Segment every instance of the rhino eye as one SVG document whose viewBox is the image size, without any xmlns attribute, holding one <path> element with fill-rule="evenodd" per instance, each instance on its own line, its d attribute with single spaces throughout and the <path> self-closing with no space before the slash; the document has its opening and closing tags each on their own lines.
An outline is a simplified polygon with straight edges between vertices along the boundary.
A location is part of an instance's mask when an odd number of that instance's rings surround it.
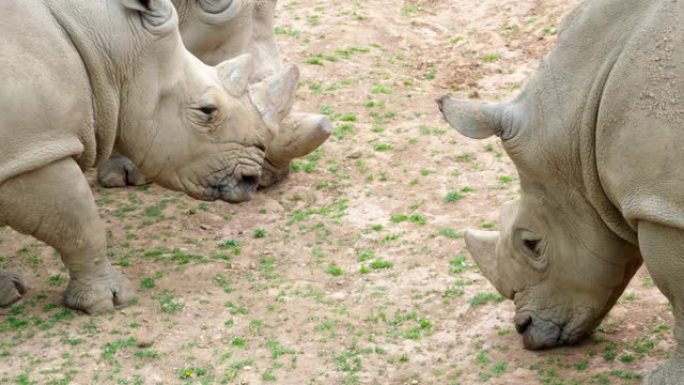
<svg viewBox="0 0 684 385">
<path fill-rule="evenodd" d="M 522 241 L 522 244 L 527 251 L 531 252 L 533 255 L 538 256 L 541 254 L 541 237 L 530 231 L 526 230 L 522 230 L 518 235 Z"/>
<path fill-rule="evenodd" d="M 213 115 L 217 112 L 218 108 L 216 106 L 210 105 L 204 105 L 197 109 L 201 112 L 209 117 L 213 117 Z"/>
<path fill-rule="evenodd" d="M 527 240 L 523 240 L 523 242 L 526 248 L 531 251 L 537 254 L 539 254 L 539 249 L 538 249 L 540 242 L 541 241 L 537 240 L 525 239 Z"/>
</svg>

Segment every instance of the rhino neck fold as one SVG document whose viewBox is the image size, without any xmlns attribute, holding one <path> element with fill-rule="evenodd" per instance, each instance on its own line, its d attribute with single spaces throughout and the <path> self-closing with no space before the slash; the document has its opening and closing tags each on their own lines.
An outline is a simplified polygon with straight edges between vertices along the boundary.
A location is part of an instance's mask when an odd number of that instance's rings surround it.
<svg viewBox="0 0 684 385">
<path fill-rule="evenodd" d="M 612 70 L 622 51 L 622 46 L 618 46 L 610 53 L 598 72 L 584 106 L 579 131 L 579 146 L 578 151 L 580 163 L 579 167 L 582 173 L 582 183 L 586 197 L 608 228 L 621 238 L 635 245 L 638 245 L 637 232 L 631 228 L 617 207 L 611 201 L 600 178 L 597 163 L 597 155 L 596 138 L 598 130 L 598 118 L 601 108 L 605 87 Z"/>
<path fill-rule="evenodd" d="M 102 44 L 119 37 L 120 31 L 107 30 L 98 32 L 100 36 L 93 36 L 92 31 L 81 26 L 84 19 L 101 26 L 110 26 L 119 15 L 111 15 L 118 12 L 117 8 L 106 5 L 104 10 L 101 2 L 80 1 L 78 6 L 74 5 L 72 1 L 58 0 L 45 1 L 51 13 L 81 59 L 89 81 L 92 98 L 93 120 L 96 142 L 96 157 L 92 164 L 86 165 L 91 167 L 110 157 L 116 137 L 119 118 L 120 96 L 120 83 L 116 76 L 114 59 L 107 48 Z M 78 15 L 71 12 L 76 9 L 80 10 Z"/>
<path fill-rule="evenodd" d="M 612 69 L 622 53 L 634 30 L 625 30 L 624 25 L 636 24 L 640 11 L 649 4 L 638 0 L 626 0 L 608 5 L 599 2 L 585 2 L 565 20 L 555 49 L 543 59 L 537 75 L 530 80 L 525 97 L 526 108 L 532 119 L 525 130 L 524 136 L 537 144 L 542 155 L 541 160 L 548 161 L 560 175 L 558 177 L 568 184 L 578 189 L 609 230 L 622 239 L 633 244 L 637 244 L 636 230 L 630 227 L 601 181 L 597 163 L 597 135 L 602 128 L 597 126 L 606 84 L 610 78 Z M 605 23 L 610 18 L 621 20 L 620 23 Z M 524 155 L 512 153 L 514 161 L 516 155 L 524 159 Z M 601 37 L 597 38 L 597 31 L 601 31 Z"/>
</svg>

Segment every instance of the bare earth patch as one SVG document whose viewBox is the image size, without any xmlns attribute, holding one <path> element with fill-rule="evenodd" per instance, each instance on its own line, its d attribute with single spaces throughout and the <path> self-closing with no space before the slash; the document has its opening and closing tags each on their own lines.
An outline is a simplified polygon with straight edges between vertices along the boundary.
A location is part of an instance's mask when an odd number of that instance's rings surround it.
<svg viewBox="0 0 684 385">
<path fill-rule="evenodd" d="M 0 228 L 0 268 L 22 271 L 32 288 L 21 303 L 0 313 L 0 383 L 8 384 L 480 384 L 636 384 L 672 347 L 672 318 L 665 298 L 659 293 L 645 271 L 641 271 L 592 338 L 579 346 L 539 352 L 525 351 L 512 326 L 513 304 L 498 297 L 466 254 L 460 231 L 469 228 L 496 228 L 499 204 L 517 196 L 518 186 L 514 168 L 495 139 L 477 143 L 459 136 L 440 120 L 434 99 L 447 91 L 487 100 L 512 97 L 554 43 L 561 18 L 578 0 L 514 0 L 344 1 L 281 0 L 276 25 L 284 56 L 302 67 L 299 109 L 323 111 L 336 122 L 333 137 L 318 152 L 293 164 L 294 173 L 282 184 L 263 192 L 247 204 L 202 203 L 157 187 L 111 190 L 93 189 L 110 233 L 110 257 L 138 288 L 139 303 L 106 316 L 91 317 L 61 308 L 60 299 L 68 277 L 55 251 L 8 228 Z"/>
</svg>

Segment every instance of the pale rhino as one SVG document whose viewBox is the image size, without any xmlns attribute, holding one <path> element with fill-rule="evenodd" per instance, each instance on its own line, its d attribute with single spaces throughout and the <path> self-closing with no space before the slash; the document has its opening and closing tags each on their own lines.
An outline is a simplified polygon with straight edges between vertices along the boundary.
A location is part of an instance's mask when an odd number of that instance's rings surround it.
<svg viewBox="0 0 684 385">
<path fill-rule="evenodd" d="M 180 31 L 186 48 L 206 64 L 215 65 L 223 61 L 247 53 L 252 55 L 255 67 L 249 82 L 257 82 L 282 70 L 283 66 L 275 37 L 273 21 L 277 0 L 172 0 L 178 12 Z M 293 159 L 309 154 L 320 146 L 331 135 L 332 123 L 327 116 L 319 114 L 292 112 L 284 120 L 273 141 L 266 149 L 266 156 L 259 182 L 260 187 L 268 187 L 282 180 L 290 172 L 290 164 Z M 146 184 L 145 178 L 129 160 L 115 153 L 111 160 L 102 163 L 98 169 L 98 180 L 103 187 L 119 187 Z"/>
<path fill-rule="evenodd" d="M 105 228 L 82 170 L 108 158 L 113 148 L 133 160 L 150 180 L 198 199 L 237 202 L 249 199 L 255 190 L 262 168 L 264 153 L 282 119 L 290 112 L 298 79 L 298 70 L 294 65 L 256 84 L 248 85 L 253 67 L 249 54 L 213 67 L 205 65 L 186 50 L 181 41 L 176 12 L 170 0 L 2 0 L 0 4 L 0 36 L 11 37 L 0 40 L 0 203 L 0 223 L 35 237 L 57 249 L 69 271 L 70 280 L 64 295 L 65 305 L 92 313 L 102 312 L 129 301 L 134 295 L 130 283 L 107 261 Z M 0 278 L 0 305 L 7 305 L 20 298 L 26 287 L 17 274 L 1 273 Z"/>
<path fill-rule="evenodd" d="M 521 198 L 501 207 L 500 232 L 468 231 L 465 237 L 467 247 L 485 276 L 503 296 L 516 302 L 515 326 L 527 348 L 535 349 L 575 343 L 592 332 L 616 301 L 644 260 L 658 288 L 666 295 L 674 308 L 676 348 L 669 360 L 644 379 L 645 385 L 684 385 L 684 161 L 681 156 L 684 149 L 684 23 L 684 2 L 669 0 L 596 0 L 586 1 L 567 17 L 556 45 L 521 94 L 510 102 L 486 104 L 459 100 L 447 94 L 437 102 L 447 121 L 464 135 L 477 140 L 497 135 L 518 170 L 521 187 Z"/>
</svg>

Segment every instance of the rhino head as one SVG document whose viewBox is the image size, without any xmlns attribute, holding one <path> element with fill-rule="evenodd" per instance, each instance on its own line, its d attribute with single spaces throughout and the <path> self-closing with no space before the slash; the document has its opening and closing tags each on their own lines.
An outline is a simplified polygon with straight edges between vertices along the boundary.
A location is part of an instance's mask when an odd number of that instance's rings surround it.
<svg viewBox="0 0 684 385">
<path fill-rule="evenodd" d="M 606 224 L 595 208 L 571 156 L 567 158 L 551 144 L 553 135 L 541 121 L 537 112 L 531 108 L 528 96 L 524 94 L 510 103 L 488 104 L 457 100 L 447 94 L 438 101 L 439 107 L 447 121 L 462 134 L 470 138 L 482 139 L 495 135 L 501 137 L 504 148 L 515 164 L 520 177 L 521 198 L 504 204 L 500 211 L 500 232 L 488 231 L 467 231 L 465 235 L 466 246 L 483 274 L 505 298 L 514 300 L 516 309 L 514 320 L 517 331 L 522 334 L 524 346 L 529 349 L 539 349 L 575 343 L 591 333 L 614 304 L 640 265 L 641 259 L 637 247 L 616 235 Z"/>
<path fill-rule="evenodd" d="M 283 65 L 275 38 L 273 21 L 277 0 L 172 0 L 179 13 L 180 29 L 185 46 L 202 61 L 212 65 L 244 53 L 249 53 L 253 56 L 254 69 L 249 79 L 249 83 L 258 82 L 283 70 Z M 274 141 L 266 149 L 266 157 L 259 183 L 260 187 L 268 187 L 282 180 L 289 172 L 292 159 L 306 155 L 312 152 L 325 142 L 332 132 L 332 123 L 326 115 L 295 112 L 283 119 Z"/>
<path fill-rule="evenodd" d="M 221 63 L 214 67 L 204 64 L 184 47 L 179 32 L 175 10 L 168 0 L 121 0 L 131 11 L 139 12 L 142 42 L 136 42 L 141 48 L 131 84 L 124 92 L 122 110 L 127 113 L 121 120 L 116 141 L 116 149 L 135 163 L 148 179 L 168 188 L 183 191 L 195 199 L 210 200 L 219 199 L 234 203 L 251 199 L 260 178 L 266 149 L 277 134 L 281 122 L 289 113 L 293 103 L 299 75 L 297 66 L 291 65 L 257 82 L 249 83 L 255 69 L 251 55 L 246 54 Z M 149 98 L 151 90 L 155 91 L 159 98 Z"/>
</svg>

